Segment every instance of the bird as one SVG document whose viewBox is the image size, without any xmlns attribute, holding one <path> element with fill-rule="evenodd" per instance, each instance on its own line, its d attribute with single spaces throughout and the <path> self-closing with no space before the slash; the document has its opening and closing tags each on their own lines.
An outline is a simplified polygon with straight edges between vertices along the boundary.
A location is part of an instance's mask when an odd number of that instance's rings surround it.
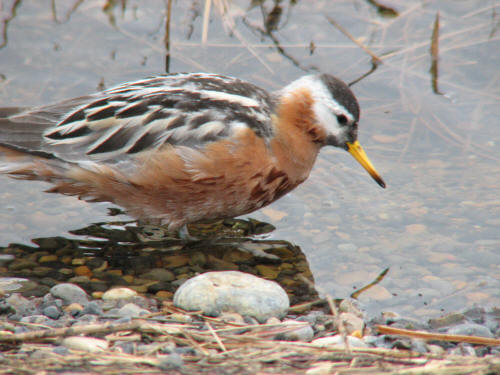
<svg viewBox="0 0 500 375">
<path fill-rule="evenodd" d="M 19 179 L 46 181 L 51 184 L 48 192 L 70 195 L 89 201 L 108 201 L 124 208 L 128 214 L 138 219 L 157 220 L 171 231 L 179 230 L 189 224 L 207 220 L 234 217 L 250 213 L 275 201 L 307 180 L 319 152 L 326 145 L 347 150 L 382 188 L 385 183 L 370 161 L 357 139 L 360 110 L 357 99 L 349 87 L 340 79 L 326 73 L 304 75 L 275 92 L 269 92 L 247 81 L 229 76 L 207 73 L 171 73 L 125 83 L 93 94 L 34 108 L 3 108 L 0 112 L 0 172 Z"/>
</svg>

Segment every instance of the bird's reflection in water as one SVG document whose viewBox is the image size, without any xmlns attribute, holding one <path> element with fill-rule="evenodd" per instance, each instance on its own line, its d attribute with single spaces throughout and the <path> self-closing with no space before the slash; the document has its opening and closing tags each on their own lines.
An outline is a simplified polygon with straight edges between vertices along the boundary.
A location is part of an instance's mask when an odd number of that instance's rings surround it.
<svg viewBox="0 0 500 375">
<path fill-rule="evenodd" d="M 227 219 L 204 224 L 189 225 L 190 234 L 197 237 L 198 241 L 187 241 L 174 236 L 161 226 L 147 225 L 138 225 L 134 222 L 119 221 L 93 224 L 87 227 L 72 231 L 65 237 L 33 238 L 36 247 L 12 244 L 1 251 L 15 256 L 14 262 L 29 259 L 31 267 L 8 267 L 6 276 L 26 278 L 34 282 L 32 289 L 23 290 L 24 295 L 44 295 L 53 284 L 60 282 L 71 282 L 80 286 L 90 294 L 104 291 L 117 286 L 126 286 L 137 291 L 168 300 L 183 281 L 197 274 L 210 271 L 237 270 L 278 282 L 287 291 L 292 305 L 317 299 L 318 295 L 313 286 L 313 277 L 306 259 L 300 248 L 286 241 L 265 239 L 265 234 L 275 229 L 272 225 L 254 220 Z"/>
</svg>

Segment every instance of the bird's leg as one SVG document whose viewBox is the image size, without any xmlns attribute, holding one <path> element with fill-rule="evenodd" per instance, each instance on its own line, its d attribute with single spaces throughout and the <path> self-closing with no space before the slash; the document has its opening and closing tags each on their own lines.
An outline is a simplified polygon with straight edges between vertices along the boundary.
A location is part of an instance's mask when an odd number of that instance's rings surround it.
<svg viewBox="0 0 500 375">
<path fill-rule="evenodd" d="M 178 234 L 180 239 L 186 242 L 191 242 L 200 241 L 200 239 L 196 237 L 191 235 L 187 226 L 187 224 L 185 224 L 179 229 L 178 230 Z"/>
</svg>

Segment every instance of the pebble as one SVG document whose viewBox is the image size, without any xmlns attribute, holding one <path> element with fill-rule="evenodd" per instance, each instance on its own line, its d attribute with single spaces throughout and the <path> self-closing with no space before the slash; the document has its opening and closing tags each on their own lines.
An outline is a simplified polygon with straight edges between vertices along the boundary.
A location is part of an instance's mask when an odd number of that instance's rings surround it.
<svg viewBox="0 0 500 375">
<path fill-rule="evenodd" d="M 103 310 L 100 304 L 96 301 L 91 301 L 86 305 L 82 311 L 82 314 L 99 315 L 97 316 L 102 315 L 103 311 Z"/>
<path fill-rule="evenodd" d="M 22 315 L 29 315 L 36 311 L 36 307 L 26 298 L 19 294 L 15 293 L 5 299 L 6 304 L 11 310 L 17 314 Z"/>
<path fill-rule="evenodd" d="M 432 319 L 429 320 L 429 324 L 431 328 L 436 329 L 464 322 L 466 318 L 464 314 L 456 313 L 450 313 L 440 317 Z"/>
<path fill-rule="evenodd" d="M 4 267 L 9 265 L 11 262 L 15 260 L 15 256 L 11 254 L 0 254 L 0 267 Z"/>
<path fill-rule="evenodd" d="M 336 335 L 332 336 L 326 337 L 316 339 L 311 342 L 312 345 L 320 347 L 327 347 L 332 346 L 338 348 L 345 348 L 344 338 L 340 335 Z M 364 341 L 356 337 L 350 336 L 346 336 L 350 347 L 362 348 L 366 348 L 369 346 Z"/>
<path fill-rule="evenodd" d="M 92 353 L 96 353 L 101 352 L 108 349 L 108 344 L 106 340 L 98 339 L 90 337 L 77 336 L 68 337 L 63 339 L 61 343 L 62 346 L 68 349 L 87 352 Z"/>
<path fill-rule="evenodd" d="M 175 353 L 171 353 L 173 354 L 165 355 L 161 355 L 157 357 L 158 363 L 158 367 L 162 369 L 163 370 L 179 370 L 184 364 L 182 357 L 179 354 Z"/>
<path fill-rule="evenodd" d="M 346 312 L 344 312 L 340 314 L 340 318 L 343 323 L 344 327 L 346 331 L 346 334 L 350 335 L 356 332 L 360 335 L 363 333 L 365 324 L 363 319 L 356 315 L 352 313 Z"/>
<path fill-rule="evenodd" d="M 359 318 L 363 318 L 364 316 L 363 312 L 361 310 L 360 306 L 359 301 L 351 298 L 347 298 L 343 300 L 342 300 L 340 304 L 339 305 L 339 312 L 351 313 L 359 317 Z"/>
<path fill-rule="evenodd" d="M 12 277 L 0 277 L 0 290 L 3 293 L 21 293 L 25 290 L 31 290 L 32 288 L 33 282 L 29 280 L 24 278 Z"/>
<path fill-rule="evenodd" d="M 11 262 L 8 266 L 9 271 L 18 271 L 26 269 L 32 269 L 39 265 L 35 262 L 27 259 L 15 259 L 15 260 Z"/>
<path fill-rule="evenodd" d="M 145 273 L 140 276 L 142 279 L 155 280 L 161 282 L 167 282 L 171 281 L 175 279 L 175 274 L 172 272 L 166 269 L 162 268 L 154 268 L 149 271 Z"/>
<path fill-rule="evenodd" d="M 457 325 L 450 328 L 447 331 L 448 334 L 462 335 L 477 336 L 491 338 L 495 337 L 491 331 L 486 327 L 482 325 L 474 323 L 465 323 L 463 324 Z"/>
<path fill-rule="evenodd" d="M 451 355 L 468 356 L 476 357 L 476 352 L 473 347 L 469 344 L 459 344 L 458 346 L 450 350 L 450 352 L 449 352 Z"/>
<path fill-rule="evenodd" d="M 314 335 L 314 332 L 312 328 L 308 323 L 295 320 L 284 320 L 282 323 L 283 328 L 292 329 L 280 334 L 275 336 L 274 340 L 295 341 L 300 341 L 307 342 L 311 341 Z M 298 326 L 295 329 L 294 326 Z"/>
<path fill-rule="evenodd" d="M 125 287 L 121 288 L 114 288 L 107 291 L 102 295 L 102 299 L 105 301 L 118 300 L 129 299 L 138 295 L 136 291 L 129 288 L 123 288 Z"/>
<path fill-rule="evenodd" d="M 58 257 L 55 255 L 43 255 L 38 259 L 38 263 L 40 263 L 53 262 L 58 261 Z"/>
<path fill-rule="evenodd" d="M 232 323 L 238 325 L 244 326 L 245 324 L 244 318 L 239 314 L 230 312 L 224 312 L 220 314 L 219 319 L 224 322 L 227 323 Z M 267 322 L 268 324 L 270 320 L 274 318 L 269 318 Z"/>
<path fill-rule="evenodd" d="M 52 305 L 43 309 L 43 314 L 48 317 L 52 319 L 57 320 L 62 314 L 62 313 L 57 306 L 53 305 Z"/>
<path fill-rule="evenodd" d="M 272 316 L 284 317 L 289 307 L 289 300 L 286 293 L 280 285 L 272 281 L 265 280 L 252 275 L 236 271 L 222 271 L 220 272 L 207 272 L 190 279 L 180 286 L 174 295 L 174 305 L 188 311 L 200 310 L 208 316 L 218 316 L 223 312 L 236 312 L 243 316 L 252 316 L 262 323 Z"/>
<path fill-rule="evenodd" d="M 42 325 L 46 324 L 49 318 L 47 316 L 43 315 L 31 315 L 23 317 L 20 320 L 20 322 L 24 323 L 35 324 L 42 324 Z"/>
<path fill-rule="evenodd" d="M 88 302 L 88 297 L 85 291 L 77 285 L 69 283 L 61 283 L 63 284 L 58 284 L 51 288 L 50 292 L 54 297 L 59 298 L 63 300 L 65 304 L 78 303 L 84 305 Z"/>
<path fill-rule="evenodd" d="M 128 303 L 122 307 L 117 311 L 117 315 L 123 318 L 124 317 L 141 317 L 139 316 L 150 314 L 150 311 L 140 308 L 140 307 L 133 303 Z"/>
</svg>

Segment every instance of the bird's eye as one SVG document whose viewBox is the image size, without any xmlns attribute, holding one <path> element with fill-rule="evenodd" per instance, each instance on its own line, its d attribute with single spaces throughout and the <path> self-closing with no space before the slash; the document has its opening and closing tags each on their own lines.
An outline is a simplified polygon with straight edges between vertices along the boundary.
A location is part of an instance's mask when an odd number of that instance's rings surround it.
<svg viewBox="0 0 500 375">
<path fill-rule="evenodd" d="M 341 115 L 337 115 L 337 120 L 340 125 L 346 125 L 348 121 L 347 117 L 343 114 L 339 114 Z"/>
</svg>

